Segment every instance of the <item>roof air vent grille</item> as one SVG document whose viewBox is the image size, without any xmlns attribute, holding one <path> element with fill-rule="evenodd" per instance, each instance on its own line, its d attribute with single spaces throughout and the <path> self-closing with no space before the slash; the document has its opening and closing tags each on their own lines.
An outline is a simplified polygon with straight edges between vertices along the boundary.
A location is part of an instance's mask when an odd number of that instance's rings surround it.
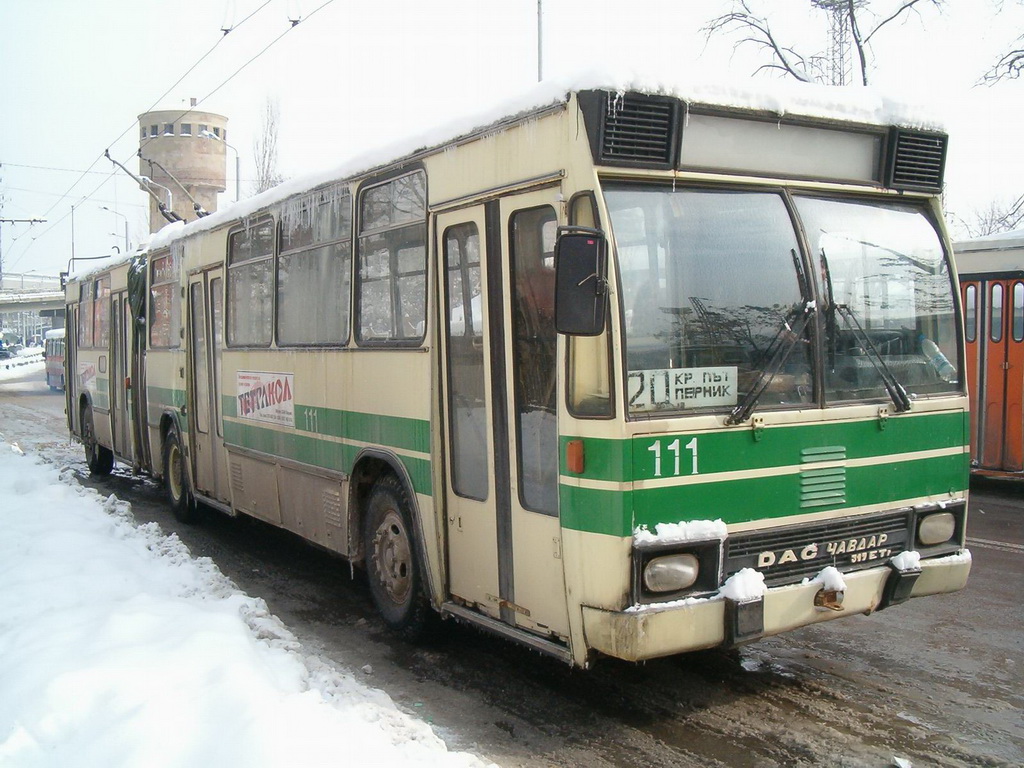
<svg viewBox="0 0 1024 768">
<path fill-rule="evenodd" d="M 637 93 L 618 93 L 606 91 L 580 92 L 580 99 L 590 136 L 595 162 L 599 164 L 660 169 L 675 168 L 678 156 L 680 103 L 674 99 Z"/>
<path fill-rule="evenodd" d="M 888 165 L 885 182 L 891 188 L 917 191 L 940 192 L 942 188 L 948 138 L 945 134 L 909 131 L 901 129 L 892 129 L 889 139 Z"/>
</svg>

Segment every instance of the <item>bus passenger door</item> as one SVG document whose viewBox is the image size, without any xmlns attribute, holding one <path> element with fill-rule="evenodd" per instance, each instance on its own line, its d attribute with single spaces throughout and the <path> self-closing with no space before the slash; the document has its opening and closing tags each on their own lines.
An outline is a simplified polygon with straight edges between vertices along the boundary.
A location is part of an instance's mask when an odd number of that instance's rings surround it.
<svg viewBox="0 0 1024 768">
<path fill-rule="evenodd" d="M 435 229 L 439 241 L 442 320 L 442 339 L 446 474 L 446 519 L 449 590 L 458 600 L 493 618 L 500 618 L 498 570 L 498 532 L 495 495 L 494 415 L 492 405 L 491 346 L 486 289 L 486 226 L 483 206 L 438 216 Z"/>
<path fill-rule="evenodd" d="M 557 224 L 556 189 L 513 196 L 438 217 L 436 229 L 441 257 L 446 420 L 448 563 L 451 594 L 502 622 L 546 636 L 567 637 L 568 625 L 557 501 L 558 491 L 557 373 L 553 311 L 553 250 Z"/>
<path fill-rule="evenodd" d="M 980 460 L 979 423 L 981 412 L 979 406 L 980 378 L 980 351 L 984 346 L 985 336 L 984 327 L 979 335 L 979 322 L 981 303 L 979 282 L 972 280 L 963 280 L 961 284 L 964 313 L 965 340 L 966 376 L 969 397 L 971 462 L 975 463 Z"/>
<path fill-rule="evenodd" d="M 127 337 L 130 332 L 130 312 L 128 312 L 127 295 L 126 291 L 119 291 L 112 294 L 111 300 L 110 343 L 110 408 L 113 450 L 116 455 L 134 459 L 134 452 L 131 440 L 127 381 L 128 373 L 128 354 Z"/>
<path fill-rule="evenodd" d="M 981 347 L 978 368 L 981 375 L 978 385 L 977 440 L 975 455 L 981 468 L 1020 472 L 1024 467 L 1024 417 L 1021 406 L 1024 395 L 1024 283 L 1018 279 L 996 280 L 981 281 L 979 291 L 983 301 L 982 323 L 977 335 Z"/>
<path fill-rule="evenodd" d="M 1004 374 L 1006 378 L 1005 393 L 1006 400 L 1003 448 L 1003 468 L 1008 471 L 1017 472 L 1024 470 L 1024 416 L 1022 412 L 1022 399 L 1024 399 L 1024 282 L 1015 279 L 1007 282 L 1008 312 L 1006 334 L 1006 363 Z"/>
<path fill-rule="evenodd" d="M 511 562 L 512 582 L 504 584 L 503 602 L 518 626 L 545 635 L 568 637 L 568 621 L 558 504 L 559 448 L 557 416 L 558 372 L 554 318 L 554 251 L 558 222 L 560 190 L 557 186 L 538 191 L 502 198 L 499 203 L 502 279 L 504 358 L 493 362 L 492 375 L 504 376 L 504 404 L 507 414 L 507 439 L 511 510 L 509 522 L 511 541 L 505 544 L 505 558 Z M 488 254 L 491 265 L 498 261 L 493 253 Z M 497 318 L 492 307 L 492 323 Z"/>
<path fill-rule="evenodd" d="M 188 391 L 192 450 L 191 457 L 196 489 L 202 495 L 227 503 L 228 499 L 227 468 L 224 452 L 221 422 L 220 386 L 221 352 L 223 335 L 223 285 L 222 270 L 217 269 L 191 276 L 189 282 L 189 348 L 191 379 Z"/>
</svg>

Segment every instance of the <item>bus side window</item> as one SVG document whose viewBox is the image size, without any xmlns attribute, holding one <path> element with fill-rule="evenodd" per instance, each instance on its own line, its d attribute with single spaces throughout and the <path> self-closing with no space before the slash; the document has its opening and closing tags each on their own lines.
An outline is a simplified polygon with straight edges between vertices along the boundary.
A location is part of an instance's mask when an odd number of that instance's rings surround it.
<svg viewBox="0 0 1024 768">
<path fill-rule="evenodd" d="M 267 346 L 271 344 L 273 329 L 273 267 L 274 245 L 276 229 L 272 219 L 264 218 L 229 235 L 228 248 L 227 302 L 228 314 L 227 340 L 230 346 Z"/>
<path fill-rule="evenodd" d="M 153 258 L 151 262 L 151 277 L 150 306 L 148 314 L 149 322 L 150 346 L 156 348 L 170 348 L 179 346 L 180 338 L 181 298 L 179 278 L 180 259 L 182 254 L 180 245 L 176 244 L 171 249 Z"/>
<path fill-rule="evenodd" d="M 359 341 L 373 343 L 401 342 L 407 344 L 421 342 L 425 334 L 426 312 L 426 180 L 423 171 L 419 171 L 367 189 L 361 194 L 358 248 L 357 288 L 358 316 L 356 325 Z"/>
<path fill-rule="evenodd" d="M 1003 334 L 1003 285 L 1000 283 L 993 283 L 991 287 L 990 316 L 990 339 L 994 342 L 1001 342 Z"/>
<path fill-rule="evenodd" d="M 972 284 L 966 287 L 965 296 L 965 333 L 967 342 L 975 342 L 977 335 L 977 286 Z"/>
<path fill-rule="evenodd" d="M 1013 287 L 1012 339 L 1016 342 L 1024 341 L 1024 283 L 1016 282 Z"/>
<path fill-rule="evenodd" d="M 446 274 L 446 313 L 448 340 L 449 400 L 452 477 L 452 488 L 458 495 L 482 501 L 488 497 L 488 449 L 486 383 L 483 332 L 484 325 L 479 233 L 475 223 L 470 222 L 447 228 L 444 238 L 444 266 Z"/>
<path fill-rule="evenodd" d="M 568 339 L 568 405 L 570 412 L 579 417 L 611 417 L 613 413 L 610 382 L 611 376 L 610 336 L 607 326 L 601 335 L 592 337 L 573 336 Z M 570 206 L 570 225 L 599 229 L 596 202 L 592 193 L 587 192 L 573 196 Z"/>
<path fill-rule="evenodd" d="M 516 211 L 510 219 L 513 348 L 520 501 L 527 509 L 545 514 L 557 515 L 558 458 L 556 408 L 556 335 L 554 323 L 554 250 L 557 222 L 554 208 L 549 205 Z"/>
</svg>

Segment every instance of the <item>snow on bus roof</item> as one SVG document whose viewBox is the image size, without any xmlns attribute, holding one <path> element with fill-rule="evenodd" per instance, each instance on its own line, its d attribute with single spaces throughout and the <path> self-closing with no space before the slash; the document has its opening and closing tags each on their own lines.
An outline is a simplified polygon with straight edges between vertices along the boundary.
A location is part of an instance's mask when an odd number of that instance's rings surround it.
<svg viewBox="0 0 1024 768">
<path fill-rule="evenodd" d="M 1024 247 L 1024 228 L 960 241 L 953 243 L 954 252 L 1015 249 Z"/>
<path fill-rule="evenodd" d="M 444 124 L 417 133 L 397 142 L 372 148 L 355 154 L 328 170 L 290 180 L 256 196 L 236 202 L 206 217 L 190 222 L 182 232 L 180 223 L 168 225 L 154 235 L 147 246 L 152 249 L 165 246 L 182 234 L 192 234 L 216 228 L 264 210 L 288 198 L 333 181 L 350 178 L 483 130 L 504 120 L 566 102 L 568 93 L 585 90 L 605 90 L 622 93 L 633 92 L 676 97 L 690 104 L 754 110 L 782 116 L 798 116 L 858 124 L 886 125 L 942 131 L 943 125 L 934 108 L 894 98 L 870 87 L 842 87 L 784 81 L 752 80 L 693 80 L 619 71 L 615 73 L 592 71 L 575 76 L 547 81 L 522 92 L 496 101 L 486 109 L 467 113 Z"/>
<path fill-rule="evenodd" d="M 112 254 L 111 256 L 95 259 L 81 260 L 82 265 L 71 270 L 68 276 L 69 280 L 81 281 L 103 272 L 108 271 L 131 261 L 136 253 L 129 253 L 125 254 Z"/>
</svg>

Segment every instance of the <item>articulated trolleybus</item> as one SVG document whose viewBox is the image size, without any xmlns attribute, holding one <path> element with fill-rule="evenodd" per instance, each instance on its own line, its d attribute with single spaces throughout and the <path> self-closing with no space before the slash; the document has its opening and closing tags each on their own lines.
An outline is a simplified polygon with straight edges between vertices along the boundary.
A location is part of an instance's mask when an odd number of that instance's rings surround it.
<svg viewBox="0 0 1024 768">
<path fill-rule="evenodd" d="M 962 589 L 972 564 L 965 543 L 968 419 L 958 295 L 939 203 L 947 138 L 877 106 L 813 107 L 814 87 L 794 92 L 796 108 L 780 110 L 778 90 L 766 97 L 723 90 L 649 92 L 635 88 L 548 91 L 477 128 L 387 162 L 371 162 L 279 188 L 195 222 L 168 226 L 133 260 L 68 283 L 72 429 L 84 441 L 92 471 L 107 472 L 115 459 L 164 479 L 176 515 L 191 520 L 197 503 L 279 525 L 366 568 L 371 594 L 387 625 L 414 638 L 436 612 L 495 632 L 581 667 L 604 655 L 633 661 L 749 641 L 827 619 L 882 610 L 911 598 Z"/>
</svg>

